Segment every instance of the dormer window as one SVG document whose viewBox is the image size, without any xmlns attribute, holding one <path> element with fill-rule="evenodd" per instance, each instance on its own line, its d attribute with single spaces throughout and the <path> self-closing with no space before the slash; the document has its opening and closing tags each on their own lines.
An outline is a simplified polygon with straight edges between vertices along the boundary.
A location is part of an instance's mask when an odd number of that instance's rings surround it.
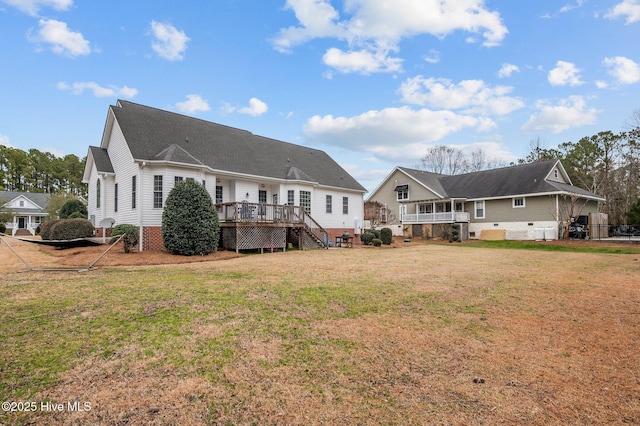
<svg viewBox="0 0 640 426">
<path fill-rule="evenodd" d="M 408 188 L 409 184 L 404 184 L 406 185 L 399 185 L 394 188 L 394 191 L 397 192 L 397 200 L 407 200 L 409 197 Z"/>
</svg>

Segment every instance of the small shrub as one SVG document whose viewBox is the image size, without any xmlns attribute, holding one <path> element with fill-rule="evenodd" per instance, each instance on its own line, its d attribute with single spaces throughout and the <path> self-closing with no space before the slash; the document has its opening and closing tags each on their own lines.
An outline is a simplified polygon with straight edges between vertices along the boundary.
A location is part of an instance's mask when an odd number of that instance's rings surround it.
<svg viewBox="0 0 640 426">
<path fill-rule="evenodd" d="M 375 236 L 373 233 L 367 231 L 363 233 L 360 238 L 363 245 L 370 245 L 372 244 L 372 240 L 376 237 Z"/>
<path fill-rule="evenodd" d="M 57 223 L 61 221 L 61 219 L 53 219 L 55 220 L 50 220 L 46 221 L 40 225 L 40 234 L 42 239 L 45 240 L 50 240 L 53 238 L 50 238 L 51 230 Z"/>
<path fill-rule="evenodd" d="M 129 224 L 120 224 L 113 227 L 111 235 L 112 235 L 112 243 L 116 241 L 117 238 L 124 234 L 122 238 L 124 251 L 126 253 L 128 253 L 134 248 L 138 245 L 139 239 L 139 229 L 137 226 Z"/>
<path fill-rule="evenodd" d="M 6 225 L 4 223 L 0 223 L 0 233 L 4 234 L 5 232 L 6 234 Z"/>
<path fill-rule="evenodd" d="M 451 232 L 449 237 L 449 241 L 452 242 L 458 242 L 460 241 L 459 232 L 460 225 L 456 223 L 455 223 L 451 225 Z"/>
<path fill-rule="evenodd" d="M 369 231 L 369 232 L 373 233 L 374 237 L 374 238 L 379 239 L 381 238 L 381 231 L 377 229 L 373 229 Z"/>
<path fill-rule="evenodd" d="M 77 218 L 75 219 L 62 219 L 55 223 L 50 230 L 49 239 L 54 240 L 71 240 L 79 238 L 91 237 L 94 233 L 94 228 L 92 223 L 86 219 Z"/>
<path fill-rule="evenodd" d="M 381 239 L 383 244 L 387 245 L 391 244 L 393 240 L 393 236 L 392 231 L 390 228 L 383 228 L 380 233 L 381 233 L 380 239 Z"/>
<path fill-rule="evenodd" d="M 372 240 L 372 244 L 376 247 L 381 247 L 382 243 L 382 240 L 377 238 L 375 238 Z"/>
<path fill-rule="evenodd" d="M 60 219 L 82 218 L 86 219 L 88 214 L 87 207 L 78 199 L 70 199 L 64 203 L 64 205 L 60 208 L 59 215 Z M 81 214 L 79 215 L 71 216 L 77 213 Z"/>
</svg>

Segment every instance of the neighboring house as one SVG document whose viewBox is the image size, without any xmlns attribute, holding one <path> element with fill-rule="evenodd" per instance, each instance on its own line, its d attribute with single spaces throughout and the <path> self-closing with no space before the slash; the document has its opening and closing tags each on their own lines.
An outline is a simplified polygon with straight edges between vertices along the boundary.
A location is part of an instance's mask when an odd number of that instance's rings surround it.
<svg viewBox="0 0 640 426">
<path fill-rule="evenodd" d="M 540 239 L 540 230 L 544 230 L 546 239 L 556 239 L 561 235 L 563 222 L 572 219 L 565 216 L 588 216 L 598 212 L 599 203 L 605 201 L 604 198 L 573 185 L 560 161 L 550 160 L 541 162 L 451 176 L 400 167 L 396 167 L 370 195 L 367 201 L 377 201 L 384 206 L 381 222 L 392 229 L 396 235 L 434 237 L 446 231 L 448 224 L 457 223 L 462 224 L 463 238 L 482 238 L 482 233 L 486 236 L 502 234 L 502 239 L 527 240 Z M 394 219 L 385 221 L 386 216 Z"/>
<path fill-rule="evenodd" d="M 299 239 L 307 236 L 324 246 L 342 232 L 356 233 L 363 218 L 363 197 L 366 190 L 325 152 L 256 135 L 246 131 L 130 102 L 120 100 L 109 108 L 100 147 L 89 147 L 83 180 L 88 186 L 88 213 L 99 235 L 116 224 L 132 224 L 140 227 L 141 250 L 164 248 L 161 236 L 162 213 L 165 200 L 175 183 L 185 179 L 192 179 L 203 184 L 218 208 L 224 247 L 237 249 L 282 247 L 293 240 L 302 247 L 308 246 Z"/>
<path fill-rule="evenodd" d="M 43 222 L 48 215 L 44 210 L 47 206 L 49 198 L 49 194 L 43 193 L 19 192 L 9 191 L 0 191 L 0 201 L 5 202 L 0 208 L 9 210 L 14 214 L 13 221 L 6 224 L 7 228 L 7 232 L 11 232 L 12 235 L 35 235 L 37 227 Z"/>
</svg>

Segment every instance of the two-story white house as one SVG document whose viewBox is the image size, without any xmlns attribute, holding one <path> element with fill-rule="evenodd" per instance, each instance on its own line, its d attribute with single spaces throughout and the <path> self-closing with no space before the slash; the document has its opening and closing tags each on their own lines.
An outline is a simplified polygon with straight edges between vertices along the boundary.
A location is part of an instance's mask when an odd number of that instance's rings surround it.
<svg viewBox="0 0 640 426">
<path fill-rule="evenodd" d="M 0 201 L 2 201 L 0 208 L 6 209 L 13 213 L 13 221 L 6 223 L 7 231 L 14 235 L 35 235 L 37 227 L 49 216 L 45 211 L 50 195 L 45 193 L 22 192 L 12 191 L 0 191 Z"/>
<path fill-rule="evenodd" d="M 175 183 L 185 179 L 193 179 L 204 186 L 217 206 L 221 223 L 223 247 L 237 249 L 278 248 L 294 240 L 302 247 L 316 245 L 325 246 L 339 234 L 345 232 L 358 233 L 357 224 L 363 220 L 363 197 L 366 190 L 336 162 L 323 151 L 255 135 L 250 132 L 126 101 L 119 100 L 116 105 L 109 108 L 100 146 L 89 147 L 83 180 L 88 186 L 88 214 L 99 235 L 115 224 L 132 224 L 140 227 L 140 250 L 163 249 L 161 229 L 164 202 Z M 300 235 L 308 237 L 304 243 Z"/>
</svg>

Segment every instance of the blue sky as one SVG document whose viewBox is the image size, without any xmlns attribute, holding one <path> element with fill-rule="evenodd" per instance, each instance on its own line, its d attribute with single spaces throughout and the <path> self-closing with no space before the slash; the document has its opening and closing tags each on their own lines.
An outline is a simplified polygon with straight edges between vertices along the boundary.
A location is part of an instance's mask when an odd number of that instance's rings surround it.
<svg viewBox="0 0 640 426">
<path fill-rule="evenodd" d="M 621 132 L 635 110 L 640 109 L 640 0 L 493 1 L 469 0 L 215 0 L 177 1 L 0 0 L 0 144 L 26 150 L 33 148 L 54 153 L 85 156 L 89 145 L 99 145 L 109 105 L 123 99 L 247 130 L 253 133 L 326 151 L 370 191 L 397 165 L 416 168 L 430 145 L 451 145 L 468 152 L 481 148 L 490 159 L 513 161 L 527 154 L 531 141 L 539 138 L 547 149 L 607 130 Z"/>
</svg>

